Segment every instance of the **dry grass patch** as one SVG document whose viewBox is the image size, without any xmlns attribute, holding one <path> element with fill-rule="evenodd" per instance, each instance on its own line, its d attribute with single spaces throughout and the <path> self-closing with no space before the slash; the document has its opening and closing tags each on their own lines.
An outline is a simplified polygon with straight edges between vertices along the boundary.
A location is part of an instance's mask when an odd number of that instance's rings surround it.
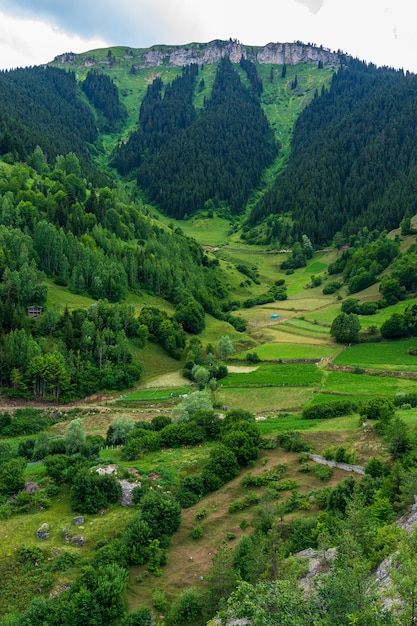
<svg viewBox="0 0 417 626">
<path fill-rule="evenodd" d="M 289 411 L 300 410 L 304 404 L 311 401 L 314 389 L 306 387 L 265 387 L 263 388 L 252 388 L 249 393 L 246 388 L 222 388 L 217 393 L 217 401 L 221 404 L 235 409 L 239 408 L 243 408 L 257 414 L 275 414 L 279 411 Z"/>
<path fill-rule="evenodd" d="M 190 381 L 183 376 L 180 370 L 176 371 L 167 373 L 158 376 L 147 381 L 147 382 L 140 386 L 140 388 L 169 387 L 174 387 L 178 386 L 181 387 L 185 385 L 190 384 Z"/>
<path fill-rule="evenodd" d="M 308 431 L 304 433 L 305 439 L 314 447 L 314 451 L 318 454 L 323 454 L 325 450 L 332 446 L 336 448 L 340 446 L 344 446 L 349 450 L 355 451 L 355 464 L 361 465 L 365 465 L 374 457 L 380 457 L 384 458 L 388 456 L 384 445 L 379 437 L 374 430 L 364 431 L 361 427 L 354 430 L 344 430 L 321 432 Z"/>
<path fill-rule="evenodd" d="M 94 414 L 85 416 L 81 416 L 85 429 L 86 435 L 100 435 L 105 437 L 108 429 L 115 416 L 122 417 L 127 417 L 134 422 L 139 421 L 151 421 L 153 417 L 163 414 L 170 414 L 172 408 L 155 408 L 151 407 L 140 409 L 112 408 L 105 408 Z M 66 429 L 71 420 L 67 420 L 56 424 L 51 427 L 51 431 L 57 435 L 65 435 Z"/>
</svg>

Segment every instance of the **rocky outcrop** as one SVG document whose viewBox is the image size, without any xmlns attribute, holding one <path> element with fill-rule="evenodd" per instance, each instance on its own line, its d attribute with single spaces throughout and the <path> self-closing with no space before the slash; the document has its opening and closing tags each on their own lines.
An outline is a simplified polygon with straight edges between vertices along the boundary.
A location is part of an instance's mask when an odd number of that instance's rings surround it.
<svg viewBox="0 0 417 626">
<path fill-rule="evenodd" d="M 141 486 L 141 482 L 138 481 L 134 482 L 130 482 L 126 480 L 122 479 L 118 481 L 120 483 L 122 490 L 122 495 L 121 506 L 131 506 L 133 503 L 133 491 L 135 487 Z"/>
<path fill-rule="evenodd" d="M 348 472 L 352 472 L 363 475 L 365 474 L 365 468 L 362 466 L 345 463 L 335 461 L 326 459 L 322 456 L 317 454 L 309 453 L 304 453 L 312 460 L 317 463 L 328 466 L 333 468 L 337 468 Z"/>
<path fill-rule="evenodd" d="M 201 65 L 215 63 L 226 57 L 235 63 L 239 62 L 242 56 L 251 61 L 263 64 L 269 63 L 281 65 L 285 64 L 292 65 L 302 63 L 321 63 L 325 65 L 340 65 L 341 53 L 333 52 L 328 49 L 300 42 L 286 43 L 269 43 L 262 47 L 249 46 L 242 44 L 236 40 L 215 40 L 208 43 L 194 43 L 183 46 L 156 46 L 146 49 L 132 49 L 129 57 L 132 61 L 132 67 L 136 69 L 149 68 L 161 66 L 181 67 L 194 63 Z M 55 58 L 54 63 L 77 65 L 82 64 L 90 66 L 95 63 L 92 55 L 86 57 L 70 53 L 66 53 Z"/>
</svg>

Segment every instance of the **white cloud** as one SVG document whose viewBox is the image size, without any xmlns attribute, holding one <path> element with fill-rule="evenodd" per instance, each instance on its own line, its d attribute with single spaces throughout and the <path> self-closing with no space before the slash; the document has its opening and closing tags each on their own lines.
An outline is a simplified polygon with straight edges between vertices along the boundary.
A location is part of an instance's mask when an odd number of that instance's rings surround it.
<svg viewBox="0 0 417 626">
<path fill-rule="evenodd" d="M 104 47 L 108 45 L 104 40 L 99 38 L 87 39 L 67 33 L 48 23 L 35 20 L 13 18 L 0 11 L 0 69 L 37 65 L 49 62 L 58 54 L 71 51 L 80 52 L 91 49 Z"/>
<path fill-rule="evenodd" d="M 211 0 L 205 3 L 197 3 L 193 0 L 110 0 L 98 0 L 57 0 L 0 0 L 0 68 L 45 63 L 58 54 L 70 50 L 78 52 L 108 45 L 124 45 L 134 47 L 146 47 L 156 44 L 183 44 L 195 41 L 206 42 L 215 39 L 235 38 L 248 45 L 265 45 L 270 42 L 289 42 L 297 40 L 343 51 L 378 65 L 388 65 L 417 71 L 417 49 L 414 43 L 412 4 L 409 0 L 295 0 L 258 0 L 250 5 L 239 0 Z M 61 28 L 52 27 L 52 22 Z M 24 16 L 32 18 L 23 20 Z"/>
</svg>

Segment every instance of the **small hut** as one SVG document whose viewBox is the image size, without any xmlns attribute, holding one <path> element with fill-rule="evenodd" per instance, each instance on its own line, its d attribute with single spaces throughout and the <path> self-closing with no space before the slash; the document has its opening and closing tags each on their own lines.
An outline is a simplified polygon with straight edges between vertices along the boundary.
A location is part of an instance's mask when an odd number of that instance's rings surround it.
<svg viewBox="0 0 417 626">
<path fill-rule="evenodd" d="M 35 318 L 39 317 L 43 312 L 43 308 L 40 306 L 36 306 L 35 305 L 27 307 L 27 313 L 28 317 Z"/>
</svg>

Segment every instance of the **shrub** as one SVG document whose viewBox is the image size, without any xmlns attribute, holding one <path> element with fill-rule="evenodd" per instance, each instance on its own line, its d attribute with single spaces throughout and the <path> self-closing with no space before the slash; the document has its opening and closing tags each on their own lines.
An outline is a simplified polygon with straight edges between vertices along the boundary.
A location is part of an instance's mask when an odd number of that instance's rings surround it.
<svg viewBox="0 0 417 626">
<path fill-rule="evenodd" d="M 56 557 L 53 561 L 51 565 L 51 570 L 55 572 L 64 572 L 70 569 L 76 565 L 79 560 L 79 556 L 74 554 L 67 551 L 64 551 Z"/>
<path fill-rule="evenodd" d="M 299 488 L 299 484 L 296 480 L 292 479 L 283 479 L 274 487 L 279 491 L 287 491 L 294 490 L 298 488 Z"/>
<path fill-rule="evenodd" d="M 311 447 L 303 438 L 298 432 L 293 432 L 289 431 L 278 435 L 277 439 L 279 446 L 288 451 L 299 452 L 309 452 L 311 449 Z"/>
<path fill-rule="evenodd" d="M 331 281 L 325 285 L 322 291 L 323 295 L 329 295 L 334 293 L 339 289 L 341 288 L 342 284 L 341 282 L 337 281 Z"/>
<path fill-rule="evenodd" d="M 164 590 L 156 589 L 158 590 L 155 590 L 152 596 L 152 600 L 154 608 L 159 611 L 165 612 L 167 609 L 167 601 L 166 594 Z"/>
<path fill-rule="evenodd" d="M 193 540 L 199 540 L 203 535 L 203 530 L 201 526 L 200 525 L 196 525 L 193 529 L 191 535 Z"/>
<path fill-rule="evenodd" d="M 243 510 L 245 507 L 244 503 L 241 501 L 234 501 L 236 502 L 232 502 L 229 506 L 229 513 L 234 513 L 234 512 Z"/>
<path fill-rule="evenodd" d="M 172 626 L 182 626 L 186 623 L 195 621 L 201 612 L 202 604 L 202 598 L 199 592 L 195 588 L 191 588 L 184 591 L 179 595 L 177 600 L 173 604 L 168 615 L 168 623 Z"/>
<path fill-rule="evenodd" d="M 280 480 L 282 475 L 285 470 L 284 466 L 280 466 L 272 471 L 266 472 L 260 475 L 255 476 L 251 474 L 245 474 L 242 479 L 242 486 L 247 487 L 259 487 L 266 486 L 272 482 L 276 482 Z"/>
<path fill-rule="evenodd" d="M 34 565 L 36 563 L 43 561 L 45 557 L 40 547 L 36 546 L 20 546 L 17 550 L 17 560 L 21 563 L 26 564 L 30 564 Z"/>
<path fill-rule="evenodd" d="M 361 315 L 371 315 L 375 314 L 378 308 L 378 306 L 377 302 L 373 301 L 369 301 L 362 303 L 358 308 L 358 313 Z"/>
<path fill-rule="evenodd" d="M 332 468 L 326 465 L 317 464 L 314 470 L 314 473 L 320 480 L 325 481 L 329 481 L 333 474 L 333 472 Z"/>
<path fill-rule="evenodd" d="M 302 415 L 302 419 L 328 419 L 343 415 L 348 415 L 354 413 L 358 408 L 356 403 L 349 400 L 338 400 L 336 401 L 323 403 L 315 405 L 311 405 L 303 408 Z"/>
</svg>

